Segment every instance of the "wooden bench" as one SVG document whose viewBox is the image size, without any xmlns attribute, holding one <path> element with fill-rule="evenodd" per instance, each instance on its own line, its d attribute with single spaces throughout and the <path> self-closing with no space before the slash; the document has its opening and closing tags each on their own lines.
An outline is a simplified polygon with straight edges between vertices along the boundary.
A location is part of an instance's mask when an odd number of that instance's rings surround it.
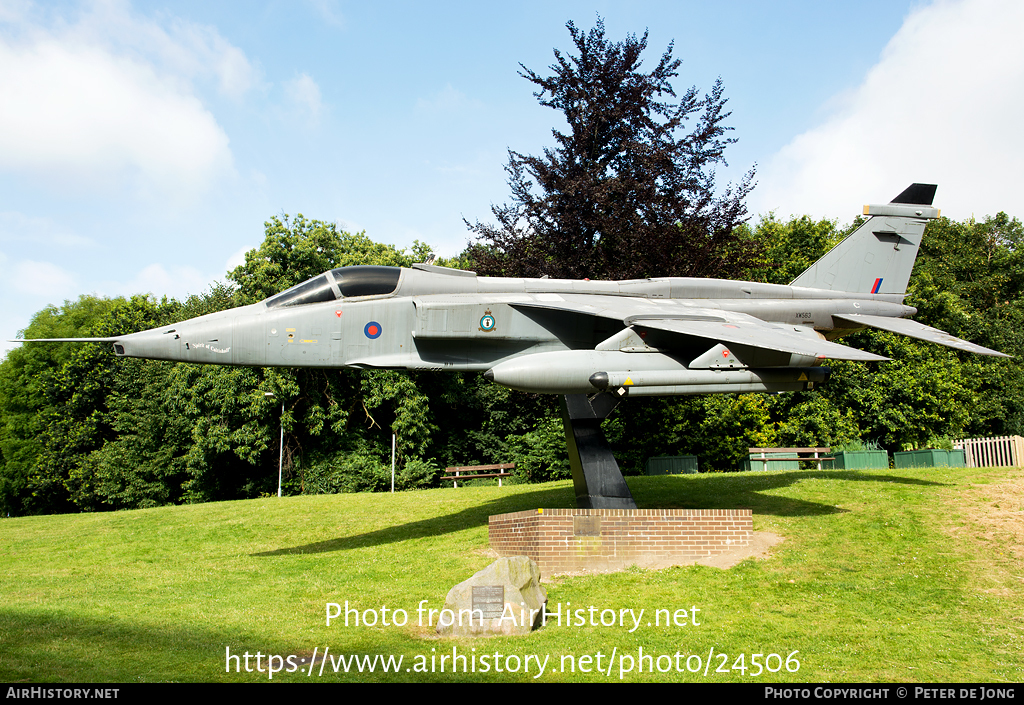
<svg viewBox="0 0 1024 705">
<path fill-rule="evenodd" d="M 763 462 L 763 470 L 767 470 L 769 461 L 805 461 L 815 462 L 818 470 L 822 470 L 822 461 L 830 461 L 836 458 L 828 456 L 831 451 L 831 447 L 820 447 L 816 448 L 748 448 L 751 464 L 758 460 Z"/>
<path fill-rule="evenodd" d="M 516 463 L 469 466 L 451 467 L 446 468 L 445 474 L 449 476 L 442 479 L 445 481 L 451 480 L 453 483 L 453 487 L 457 487 L 457 479 L 468 480 L 473 479 L 498 478 L 498 484 L 501 488 L 501 478 L 510 476 L 511 472 L 504 472 L 514 468 Z M 494 470 L 500 471 L 492 473 L 485 472 Z"/>
</svg>

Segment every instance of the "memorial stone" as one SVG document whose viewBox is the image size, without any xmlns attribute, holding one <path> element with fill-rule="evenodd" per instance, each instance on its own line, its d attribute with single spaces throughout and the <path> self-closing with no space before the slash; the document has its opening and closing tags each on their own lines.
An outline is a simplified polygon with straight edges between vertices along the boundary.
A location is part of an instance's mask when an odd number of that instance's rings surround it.
<svg viewBox="0 0 1024 705">
<path fill-rule="evenodd" d="M 446 598 L 437 629 L 438 634 L 446 636 L 470 636 L 526 634 L 541 623 L 544 606 L 547 600 L 546 592 L 540 585 L 540 571 L 536 564 L 525 555 L 501 558 L 450 590 Z"/>
</svg>

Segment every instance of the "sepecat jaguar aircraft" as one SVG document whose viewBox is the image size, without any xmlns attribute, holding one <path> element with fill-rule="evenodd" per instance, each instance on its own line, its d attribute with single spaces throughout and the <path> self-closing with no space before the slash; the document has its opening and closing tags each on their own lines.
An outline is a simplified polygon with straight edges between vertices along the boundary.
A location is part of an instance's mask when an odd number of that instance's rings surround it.
<svg viewBox="0 0 1024 705">
<path fill-rule="evenodd" d="M 871 327 L 983 355 L 1007 356 L 908 319 L 917 310 L 902 303 L 926 223 L 940 214 L 932 205 L 936 185 L 913 184 L 887 204 L 865 206 L 867 221 L 788 285 L 712 279 L 675 278 L 605 281 L 481 277 L 472 272 L 416 263 L 413 267 L 353 266 L 333 269 L 263 301 L 140 332 L 109 338 L 44 339 L 47 341 L 112 342 L 114 355 L 207 364 L 301 367 L 481 371 L 487 380 L 519 390 L 565 395 L 561 413 L 579 508 L 637 508 L 601 431 L 601 422 L 624 397 L 808 390 L 828 378 L 826 359 L 876 361 L 888 359 L 834 342 L 844 334 Z"/>
<path fill-rule="evenodd" d="M 833 342 L 836 338 L 868 326 L 980 354 L 1004 355 L 908 319 L 917 310 L 902 303 L 926 222 L 940 215 L 931 205 L 936 186 L 915 183 L 888 204 L 865 206 L 866 222 L 788 285 L 709 279 L 675 278 L 605 281 L 479 277 L 473 272 L 421 264 L 412 267 L 352 266 L 331 270 L 256 304 L 207 315 L 155 329 L 109 338 L 43 339 L 44 341 L 112 342 L 114 355 L 198 363 L 259 366 L 481 371 L 488 380 L 516 389 L 538 393 L 587 394 L 609 391 L 625 396 L 805 390 L 827 379 L 826 359 L 875 361 L 887 358 Z"/>
</svg>

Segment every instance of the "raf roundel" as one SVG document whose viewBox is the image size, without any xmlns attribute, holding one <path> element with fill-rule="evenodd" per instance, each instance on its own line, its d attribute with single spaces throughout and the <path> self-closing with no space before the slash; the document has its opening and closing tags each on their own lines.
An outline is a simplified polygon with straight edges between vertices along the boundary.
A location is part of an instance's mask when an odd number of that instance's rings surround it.
<svg viewBox="0 0 1024 705">
<path fill-rule="evenodd" d="M 377 321 L 369 321 L 364 328 L 364 332 L 367 338 L 372 339 L 378 339 L 382 333 L 382 327 Z"/>
</svg>

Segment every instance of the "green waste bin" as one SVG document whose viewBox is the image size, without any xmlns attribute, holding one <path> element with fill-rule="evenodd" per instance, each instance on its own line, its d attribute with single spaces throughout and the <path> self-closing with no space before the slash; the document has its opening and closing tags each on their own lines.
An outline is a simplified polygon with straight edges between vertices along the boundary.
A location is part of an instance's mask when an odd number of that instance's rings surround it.
<svg viewBox="0 0 1024 705">
<path fill-rule="evenodd" d="M 829 465 L 835 469 L 889 469 L 888 453 L 884 450 L 865 450 L 863 451 L 839 451 L 832 454 L 836 459 Z"/>
<path fill-rule="evenodd" d="M 689 455 L 682 455 L 678 456 L 661 456 L 649 458 L 646 465 L 646 471 L 647 475 L 689 474 L 694 474 L 698 472 L 698 460 L 697 456 Z"/>
<path fill-rule="evenodd" d="M 941 449 L 918 449 L 920 450 L 897 452 L 893 454 L 895 468 L 957 467 L 966 467 L 965 454 L 962 449 L 945 450 Z"/>
</svg>

